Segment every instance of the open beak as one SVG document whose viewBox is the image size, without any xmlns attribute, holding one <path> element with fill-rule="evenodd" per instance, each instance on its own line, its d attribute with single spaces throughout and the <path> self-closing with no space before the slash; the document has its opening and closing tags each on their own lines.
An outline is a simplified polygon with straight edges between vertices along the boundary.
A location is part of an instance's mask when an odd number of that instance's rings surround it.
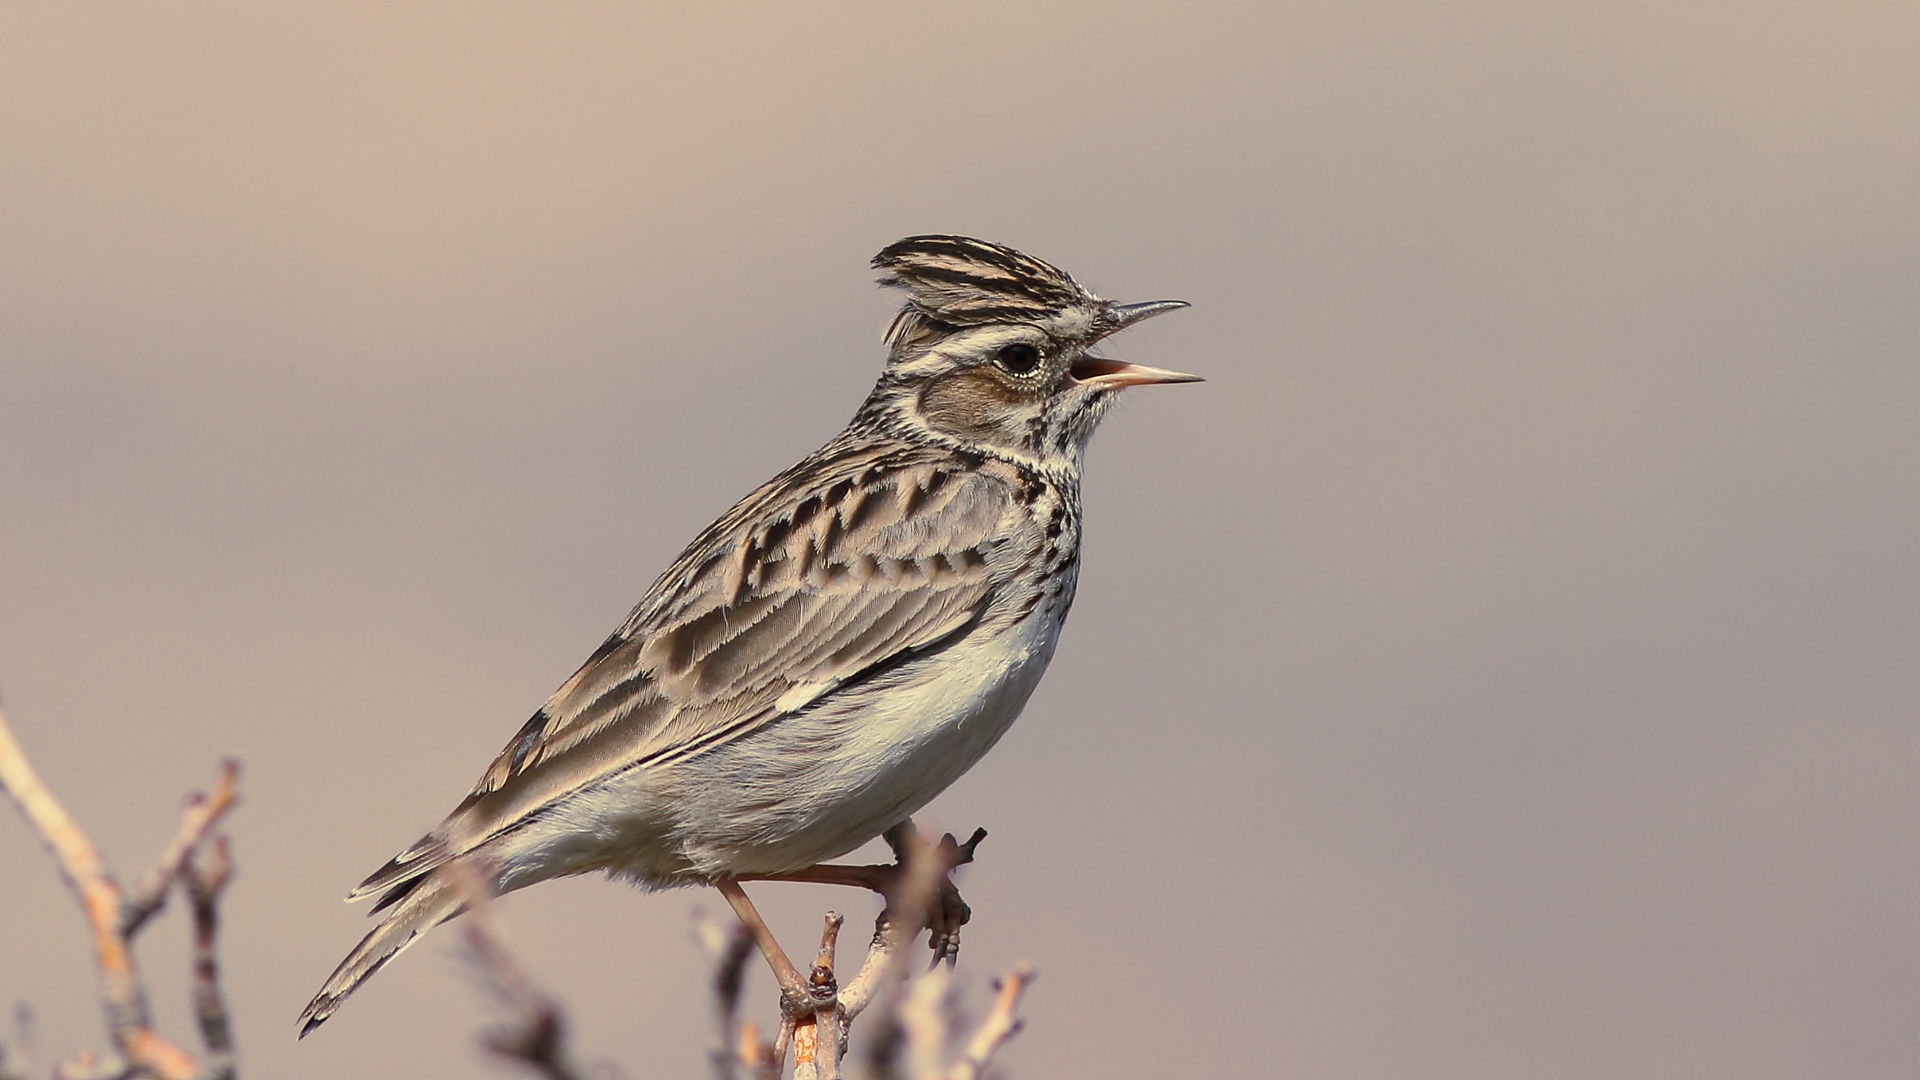
<svg viewBox="0 0 1920 1080">
<path fill-rule="evenodd" d="M 1085 356 L 1075 361 L 1070 368 L 1071 377 L 1079 384 L 1114 389 L 1139 385 L 1205 381 L 1200 376 L 1099 357 Z"/>
<path fill-rule="evenodd" d="M 1138 385 L 1204 381 L 1200 376 L 1129 363 L 1100 357 L 1085 356 L 1071 364 L 1070 375 L 1077 383 L 1112 389 Z M 1191 306 L 1182 300 L 1159 300 L 1126 305 L 1108 303 L 1101 319 L 1102 325 L 1096 339 L 1104 338 L 1152 317 Z"/>
</svg>

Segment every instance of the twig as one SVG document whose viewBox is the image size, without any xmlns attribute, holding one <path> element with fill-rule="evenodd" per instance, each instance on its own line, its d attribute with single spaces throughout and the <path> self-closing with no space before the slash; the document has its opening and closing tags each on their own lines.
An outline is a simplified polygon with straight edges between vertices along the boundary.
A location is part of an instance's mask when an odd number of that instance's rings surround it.
<svg viewBox="0 0 1920 1080">
<path fill-rule="evenodd" d="M 976 1030 L 962 1055 L 947 1072 L 947 1080 L 978 1080 L 997 1050 L 1022 1029 L 1023 1024 L 1014 1014 L 1025 991 L 1035 977 L 1035 970 L 1030 963 L 1022 962 L 996 982 L 997 997 L 992 1008 Z"/>
<path fill-rule="evenodd" d="M 875 1022 L 876 1026 L 868 1038 L 866 1060 L 869 1076 L 876 1080 L 899 1080 L 900 1059 L 906 1044 L 906 1033 L 897 1008 L 887 1008 L 879 1011 Z"/>
<path fill-rule="evenodd" d="M 34 1011 L 29 1004 L 22 1002 L 16 1006 L 14 1013 L 14 1031 L 12 1039 L 0 1046 L 0 1080 L 24 1080 L 36 1071 L 35 1064 L 37 1044 Z"/>
<path fill-rule="evenodd" d="M 786 1056 L 795 1043 L 797 1031 L 797 1021 L 794 1015 L 787 1013 L 785 1007 L 785 997 L 782 998 L 783 1014 L 772 1045 L 771 1061 L 768 1067 L 768 1075 L 775 1080 L 783 1074 Z"/>
<path fill-rule="evenodd" d="M 838 913 L 828 912 L 825 919 L 820 947 L 806 986 L 812 1008 L 812 1013 L 796 1017 L 794 1041 L 795 1061 L 794 1080 L 838 1080 L 842 1044 L 837 982 L 834 970 L 837 937 L 844 920 Z"/>
<path fill-rule="evenodd" d="M 844 1057 L 849 1045 L 852 1022 L 878 1001 L 880 1024 L 869 1041 L 868 1065 L 875 1076 L 883 1080 L 897 1075 L 898 1055 L 907 1043 L 898 1005 L 901 988 L 905 986 L 911 972 L 906 948 L 927 921 L 927 914 L 950 867 L 941 860 L 941 849 L 927 842 L 907 823 L 906 827 L 889 831 L 886 838 L 903 870 L 895 880 L 887 905 L 877 919 L 864 964 L 840 994 L 840 1054 Z M 967 848 L 978 844 L 978 834 Z"/>
<path fill-rule="evenodd" d="M 819 1072 L 820 1080 L 839 1080 L 839 1062 L 844 1052 L 844 1026 L 838 1000 L 838 985 L 835 971 L 837 939 L 845 918 L 831 910 L 825 917 L 822 938 L 815 965 L 810 975 L 808 988 L 815 1002 L 815 1024 L 820 1044 L 827 1048 Z"/>
<path fill-rule="evenodd" d="M 146 990 L 129 948 L 129 936 L 147 916 L 129 919 L 121 888 L 92 843 L 37 775 L 0 712 L 0 787 L 4 787 L 41 838 L 84 911 L 92 933 L 101 986 L 102 1004 L 109 1033 L 127 1072 L 169 1080 L 192 1080 L 200 1070 L 194 1057 L 154 1032 Z M 179 833 L 147 881 L 171 883 L 188 854 L 233 804 L 237 765 L 225 762 L 215 796 L 190 803 Z M 150 899 L 147 893 L 138 894 L 143 903 Z M 192 837 L 181 849 L 182 837 Z"/>
<path fill-rule="evenodd" d="M 844 1019 L 849 1024 L 864 1012 L 873 999 L 881 974 L 888 969 L 891 955 L 906 938 L 897 928 L 884 910 L 876 920 L 874 933 L 862 967 L 840 992 L 839 998 Z"/>
<path fill-rule="evenodd" d="M 191 794 L 186 799 L 181 821 L 175 835 L 154 866 L 121 902 L 120 933 L 129 938 L 135 935 L 148 919 L 162 908 L 174 882 L 189 859 L 237 799 L 238 763 L 229 758 L 221 763 L 221 772 L 211 795 Z"/>
<path fill-rule="evenodd" d="M 507 1022 L 483 1034 L 483 1046 L 496 1055 L 519 1064 L 546 1080 L 585 1080 L 585 1075 L 574 1066 L 567 1053 L 565 1016 L 561 1008 L 538 987 L 499 938 L 489 918 L 489 903 L 494 896 L 488 874 L 457 860 L 446 867 L 453 886 L 466 896 L 463 925 L 467 954 L 485 986 L 512 1014 Z"/>
<path fill-rule="evenodd" d="M 203 866 L 201 854 L 206 848 L 195 849 L 180 873 L 194 913 L 194 1009 L 206 1053 L 201 1075 L 203 1080 L 234 1080 L 236 1070 L 230 1018 L 220 984 L 216 943 L 218 927 L 218 901 L 231 879 L 233 866 L 228 838 L 223 835 L 215 837 Z"/>
<path fill-rule="evenodd" d="M 752 1020 L 742 1021 L 739 1031 L 739 1044 L 738 1048 L 740 1063 L 747 1068 L 749 1076 L 756 1080 L 780 1080 L 780 1066 L 775 1054 L 774 1044 L 761 1039 L 758 1027 Z"/>
<path fill-rule="evenodd" d="M 913 982 L 899 1003 L 897 1012 L 904 1037 L 907 1063 L 911 1080 L 936 1080 L 943 1074 L 940 1066 L 948 1033 L 946 1018 L 952 1007 L 952 975 L 949 969 L 936 968 Z"/>
<path fill-rule="evenodd" d="M 908 981 L 910 967 L 905 946 L 927 925 L 928 917 L 947 872 L 933 847 L 914 831 L 908 836 L 891 833 L 887 836 L 906 867 L 880 921 L 892 924 L 886 929 L 886 943 L 883 949 L 882 927 L 877 923 L 874 948 L 870 949 L 869 964 L 873 966 L 871 975 L 865 967 L 856 978 L 857 1003 L 863 1010 L 867 1003 L 866 993 L 890 1002 Z"/>
<path fill-rule="evenodd" d="M 469 911 L 465 927 L 467 949 L 490 989 L 515 1013 L 510 1022 L 486 1033 L 482 1043 L 494 1054 L 515 1061 L 548 1080 L 583 1080 L 572 1066 L 565 1052 L 565 1024 L 559 1008 L 533 985 L 503 945 L 492 935 L 483 920 L 473 918 L 475 911 Z"/>
<path fill-rule="evenodd" d="M 737 1027 L 739 1000 L 744 981 L 746 961 L 754 945 L 753 937 L 743 924 L 736 923 L 730 932 L 723 930 L 717 922 L 701 912 L 696 912 L 694 934 L 715 965 L 712 983 L 713 1001 L 717 1022 L 717 1041 L 709 1056 L 716 1080 L 735 1080 L 737 1067 L 745 1065 L 752 1076 L 759 1074 L 761 1057 L 757 1032 Z"/>
<path fill-rule="evenodd" d="M 1014 1014 L 1034 971 L 1024 963 L 995 984 L 998 1000 L 957 1057 L 947 1064 L 949 1045 L 957 1032 L 951 964 L 967 913 L 947 877 L 954 868 L 971 861 L 985 830 L 978 830 L 963 844 L 948 834 L 936 843 L 923 836 L 907 820 L 884 834 L 897 859 L 893 866 L 817 866 L 790 873 L 754 876 L 759 880 L 813 881 L 878 888 L 887 898 L 861 968 L 842 990 L 836 983 L 835 950 L 843 919 L 828 912 L 817 959 L 804 982 L 735 878 L 721 878 L 714 883 L 731 903 L 743 929 L 734 939 L 736 945 L 748 936 L 758 945 L 781 987 L 781 1024 L 770 1055 L 764 1055 L 752 1023 L 741 1024 L 739 1040 L 732 1039 L 739 973 L 722 965 L 717 1000 L 722 1047 L 713 1053 L 716 1080 L 730 1080 L 739 1064 L 778 1080 L 788 1048 L 794 1050 L 794 1080 L 839 1080 L 852 1022 L 878 1002 L 878 1027 L 869 1040 L 869 1064 L 875 1080 L 896 1080 L 904 1063 L 912 1080 L 980 1080 L 994 1053 L 1020 1029 Z M 905 947 L 929 923 L 939 926 L 929 937 L 935 953 L 934 970 L 911 984 Z M 720 956 L 721 933 L 709 923 L 699 930 L 711 956 Z"/>
<path fill-rule="evenodd" d="M 100 1057 L 89 1051 L 82 1051 L 73 1061 L 62 1064 L 55 1069 L 54 1080 L 123 1080 L 131 1075 L 131 1070 L 124 1060 L 114 1056 Z"/>
</svg>

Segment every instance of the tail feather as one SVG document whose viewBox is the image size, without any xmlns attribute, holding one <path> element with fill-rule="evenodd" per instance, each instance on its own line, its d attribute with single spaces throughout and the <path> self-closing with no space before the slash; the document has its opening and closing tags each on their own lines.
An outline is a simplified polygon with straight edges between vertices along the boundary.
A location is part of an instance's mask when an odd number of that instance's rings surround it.
<svg viewBox="0 0 1920 1080">
<path fill-rule="evenodd" d="M 445 839 L 431 832 L 391 860 L 348 893 L 346 900 L 354 902 L 384 891 L 391 897 L 396 886 L 405 886 L 450 861 L 454 854 Z M 378 911 L 391 900 L 378 904 L 373 910 Z"/>
<path fill-rule="evenodd" d="M 466 891 L 455 888 L 436 874 L 411 881 L 389 914 L 348 954 L 301 1014 L 301 1038 L 327 1020 L 356 988 L 431 928 L 461 913 L 466 907 Z"/>
</svg>

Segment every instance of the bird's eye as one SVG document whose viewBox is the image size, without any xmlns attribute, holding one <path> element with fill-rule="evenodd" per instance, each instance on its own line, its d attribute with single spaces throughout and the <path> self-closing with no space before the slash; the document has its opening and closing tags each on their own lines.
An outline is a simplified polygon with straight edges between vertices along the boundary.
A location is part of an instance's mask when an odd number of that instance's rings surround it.
<svg viewBox="0 0 1920 1080">
<path fill-rule="evenodd" d="M 1031 344 L 1018 343 L 1003 347 L 996 356 L 996 363 L 1004 370 L 1018 376 L 1028 375 L 1037 369 L 1041 360 L 1041 355 L 1038 349 Z"/>
</svg>

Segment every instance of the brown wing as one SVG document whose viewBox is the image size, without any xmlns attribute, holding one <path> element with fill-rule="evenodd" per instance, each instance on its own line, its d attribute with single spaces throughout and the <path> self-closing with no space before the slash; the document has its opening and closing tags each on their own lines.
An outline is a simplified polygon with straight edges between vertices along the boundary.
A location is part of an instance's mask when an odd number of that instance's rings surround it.
<svg viewBox="0 0 1920 1080">
<path fill-rule="evenodd" d="M 1012 494 L 1006 479 L 912 447 L 882 451 L 835 444 L 756 491 L 704 532 L 658 580 L 627 620 L 520 730 L 445 824 L 355 889 L 354 898 L 407 881 L 496 835 L 562 796 L 628 768 L 698 753 L 716 740 L 798 709 L 861 675 L 944 644 L 980 619 L 994 598 L 994 552 L 1007 533 Z"/>
</svg>

